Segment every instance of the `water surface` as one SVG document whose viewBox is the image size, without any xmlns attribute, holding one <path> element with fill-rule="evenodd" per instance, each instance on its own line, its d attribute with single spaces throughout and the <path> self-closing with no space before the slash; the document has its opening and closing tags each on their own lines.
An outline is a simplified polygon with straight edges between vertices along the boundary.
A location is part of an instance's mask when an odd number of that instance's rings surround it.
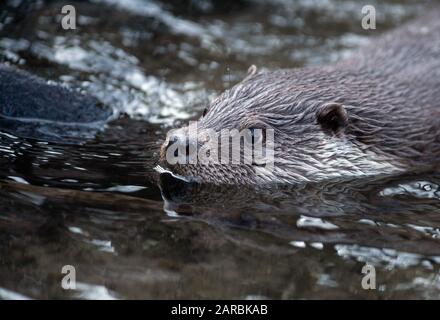
<svg viewBox="0 0 440 320">
<path fill-rule="evenodd" d="M 244 77 L 251 63 L 262 69 L 271 69 L 330 63 L 347 55 L 370 37 L 397 26 L 423 11 L 430 1 L 371 1 L 378 13 L 377 30 L 369 33 L 360 28 L 362 2 L 337 0 L 315 1 L 211 1 L 94 0 L 90 1 L 71 1 L 78 13 L 77 30 L 63 30 L 60 26 L 62 1 L 14 1 L 21 6 L 0 5 L 4 24 L 0 32 L 0 60 L 57 83 L 76 88 L 97 98 L 112 108 L 115 119 L 94 139 L 80 146 L 25 139 L 0 131 L 0 298 L 140 298 L 282 298 L 440 298 L 440 177 L 437 173 L 341 183 L 254 190 L 200 186 L 182 186 L 164 177 L 162 182 L 175 187 L 165 192 L 159 188 L 155 171 L 158 149 L 168 129 L 199 117 L 209 100 Z M 362 290 L 362 268 L 367 262 L 376 268 L 377 290 Z M 77 290 L 63 290 L 61 269 L 65 264 L 76 267 Z"/>
</svg>

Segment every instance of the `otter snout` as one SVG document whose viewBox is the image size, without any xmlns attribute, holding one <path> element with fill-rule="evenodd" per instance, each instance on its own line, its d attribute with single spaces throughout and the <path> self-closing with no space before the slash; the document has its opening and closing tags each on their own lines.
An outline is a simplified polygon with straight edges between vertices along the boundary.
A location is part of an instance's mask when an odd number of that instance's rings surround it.
<svg viewBox="0 0 440 320">
<path fill-rule="evenodd" d="M 196 154 L 197 146 L 197 136 L 193 137 L 188 134 L 188 126 L 183 128 L 170 130 L 167 134 L 166 139 L 162 146 L 161 151 L 161 159 L 162 163 L 168 166 L 172 166 L 178 163 L 181 164 L 187 164 L 191 157 L 191 156 Z"/>
</svg>

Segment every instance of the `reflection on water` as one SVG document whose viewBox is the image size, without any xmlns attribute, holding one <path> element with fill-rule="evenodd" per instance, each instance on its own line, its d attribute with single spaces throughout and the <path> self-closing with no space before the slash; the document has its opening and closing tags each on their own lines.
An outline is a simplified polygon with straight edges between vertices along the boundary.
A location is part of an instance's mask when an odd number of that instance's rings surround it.
<svg viewBox="0 0 440 320">
<path fill-rule="evenodd" d="M 347 54 L 371 35 L 361 30 L 359 21 L 361 4 L 356 1 L 224 1 L 221 6 L 215 1 L 94 0 L 73 2 L 78 12 L 78 31 L 65 31 L 59 27 L 61 1 L 24 1 L 17 10 L 0 4 L 10 18 L 1 26 L 0 59 L 65 86 L 78 87 L 112 107 L 119 118 L 108 125 L 94 140 L 76 146 L 23 139 L 0 131 L 0 298 L 72 298 L 95 299 L 156 298 L 439 298 L 440 178 L 437 173 L 375 180 L 264 189 L 240 189 L 182 184 L 165 173 L 159 179 L 155 169 L 158 150 L 165 133 L 170 127 L 198 116 L 209 99 L 242 78 L 251 63 L 263 68 L 291 67 L 331 62 Z M 378 9 L 378 25 L 385 31 L 423 10 L 426 1 L 370 1 Z M 378 290 L 361 290 L 362 268 L 367 262 L 377 267 Z M 61 267 L 72 264 L 77 270 L 77 291 L 66 291 L 61 288 Z"/>
</svg>

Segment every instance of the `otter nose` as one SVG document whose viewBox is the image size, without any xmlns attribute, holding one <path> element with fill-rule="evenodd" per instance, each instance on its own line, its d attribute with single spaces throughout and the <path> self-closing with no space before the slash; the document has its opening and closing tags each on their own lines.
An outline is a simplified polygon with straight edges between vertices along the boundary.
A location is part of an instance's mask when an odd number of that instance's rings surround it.
<svg viewBox="0 0 440 320">
<path fill-rule="evenodd" d="M 168 132 L 166 141 L 164 145 L 165 157 L 169 164 L 175 164 L 176 162 L 181 164 L 186 163 L 192 163 L 197 154 L 196 140 L 192 142 L 191 136 L 188 132 L 188 130 L 185 126 L 185 128 L 175 129 Z"/>
<path fill-rule="evenodd" d="M 186 135 L 182 132 L 178 130 L 175 131 L 168 134 L 168 141 L 166 145 L 166 149 L 170 148 L 172 145 L 176 144 L 176 147 L 182 147 L 187 148 L 189 143 Z"/>
</svg>

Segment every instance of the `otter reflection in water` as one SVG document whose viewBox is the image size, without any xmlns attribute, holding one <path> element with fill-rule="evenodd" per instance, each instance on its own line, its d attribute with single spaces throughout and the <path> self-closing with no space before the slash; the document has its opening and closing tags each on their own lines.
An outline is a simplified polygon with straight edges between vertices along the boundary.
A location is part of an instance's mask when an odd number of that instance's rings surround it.
<svg viewBox="0 0 440 320">
<path fill-rule="evenodd" d="M 177 144 L 185 149 L 194 144 L 198 147 L 217 142 L 197 137 L 197 141 L 190 141 L 187 127 L 169 133 L 162 148 L 161 156 L 162 166 L 169 168 L 173 173 L 203 182 L 214 184 L 255 184 L 272 183 L 293 184 L 396 174 L 404 172 L 424 170 L 437 167 L 440 154 L 440 10 L 436 9 L 425 16 L 377 39 L 360 49 L 349 58 L 333 65 L 258 73 L 254 67 L 246 79 L 225 92 L 212 102 L 196 125 L 202 130 L 242 130 L 269 129 L 274 131 L 274 166 L 271 171 L 253 163 L 231 164 L 199 162 L 194 164 L 171 164 L 166 161 L 165 152 Z"/>
<path fill-rule="evenodd" d="M 257 231 L 261 236 L 275 238 L 284 242 L 299 241 L 309 243 L 358 245 L 368 247 L 384 247 L 406 252 L 412 252 L 429 256 L 440 256 L 440 249 L 436 243 L 436 237 L 423 224 L 424 219 L 438 220 L 440 195 L 440 174 L 434 173 L 423 175 L 403 175 L 391 178 L 374 179 L 368 178 L 339 182 L 274 187 L 222 186 L 210 184 L 189 183 L 165 172 L 161 174 L 159 183 L 164 201 L 164 209 L 172 219 L 194 220 L 209 224 L 214 229 L 221 229 L 225 236 L 240 236 L 236 229 Z"/>
</svg>

